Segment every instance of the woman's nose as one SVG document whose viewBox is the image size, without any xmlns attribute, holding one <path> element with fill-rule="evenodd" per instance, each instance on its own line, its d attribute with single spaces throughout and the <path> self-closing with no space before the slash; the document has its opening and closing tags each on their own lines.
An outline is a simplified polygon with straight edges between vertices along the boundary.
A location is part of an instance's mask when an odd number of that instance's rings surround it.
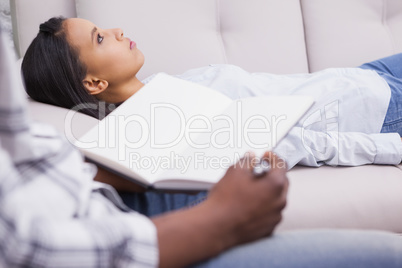
<svg viewBox="0 0 402 268">
<path fill-rule="evenodd" d="M 114 33 L 116 37 L 117 40 L 123 40 L 124 36 L 123 30 L 119 28 L 115 28 L 117 29 L 114 29 Z"/>
</svg>

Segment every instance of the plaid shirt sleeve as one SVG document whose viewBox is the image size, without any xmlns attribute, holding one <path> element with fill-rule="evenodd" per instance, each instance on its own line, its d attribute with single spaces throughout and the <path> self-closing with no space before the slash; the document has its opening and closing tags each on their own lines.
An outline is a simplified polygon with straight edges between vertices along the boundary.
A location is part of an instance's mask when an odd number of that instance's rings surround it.
<svg viewBox="0 0 402 268">
<path fill-rule="evenodd" d="M 135 212 L 129 211 L 123 204 L 112 187 L 92 181 L 97 169 L 93 166 L 84 162 L 82 155 L 58 135 L 54 129 L 46 125 L 30 123 L 27 116 L 25 96 L 11 50 L 7 46 L 0 29 L 0 241 L 0 267 L 153 267 L 158 265 L 158 253 L 156 228 L 149 219 Z"/>
</svg>

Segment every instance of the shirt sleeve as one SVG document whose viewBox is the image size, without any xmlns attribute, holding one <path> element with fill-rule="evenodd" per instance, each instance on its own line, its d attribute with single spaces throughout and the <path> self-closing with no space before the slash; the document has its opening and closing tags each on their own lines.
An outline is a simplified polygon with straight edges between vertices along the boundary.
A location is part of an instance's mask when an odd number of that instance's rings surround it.
<svg viewBox="0 0 402 268">
<path fill-rule="evenodd" d="M 36 170 L 37 161 L 33 161 L 29 164 L 25 163 L 23 169 L 17 169 L 6 151 L 0 147 L 0 238 L 2 242 L 0 246 L 0 267 L 7 267 L 154 267 L 158 265 L 158 252 L 156 228 L 150 219 L 135 212 L 125 212 L 121 210 L 104 195 L 104 191 L 92 190 L 85 191 L 77 187 L 74 192 L 67 188 L 78 186 L 70 181 L 67 174 L 56 164 L 52 165 L 50 160 L 40 164 Z M 90 170 L 83 162 L 81 166 L 75 165 L 74 169 L 81 170 L 83 177 L 87 176 Z M 60 159 L 60 155 L 56 155 L 61 164 L 71 160 L 70 156 Z"/>
<path fill-rule="evenodd" d="M 402 162 L 402 143 L 399 134 L 395 133 L 386 133 L 368 134 L 356 132 L 339 132 L 335 131 L 321 132 L 295 127 L 289 133 L 284 140 L 281 141 L 275 149 L 275 152 L 287 161 L 289 168 L 291 168 L 297 164 L 316 167 L 323 165 L 342 166 L 354 166 L 368 164 L 385 164 L 396 165 Z"/>
<path fill-rule="evenodd" d="M 135 212 L 126 212 L 122 204 L 118 205 L 116 200 L 121 200 L 113 188 L 103 187 L 93 181 L 96 170 L 93 166 L 83 161 L 83 156 L 51 127 L 43 124 L 35 124 L 29 121 L 26 101 L 19 74 L 11 57 L 12 51 L 6 47 L 6 43 L 0 29 L 0 242 L 0 267 L 154 267 L 158 265 L 158 248 L 156 228 L 150 219 Z"/>
</svg>

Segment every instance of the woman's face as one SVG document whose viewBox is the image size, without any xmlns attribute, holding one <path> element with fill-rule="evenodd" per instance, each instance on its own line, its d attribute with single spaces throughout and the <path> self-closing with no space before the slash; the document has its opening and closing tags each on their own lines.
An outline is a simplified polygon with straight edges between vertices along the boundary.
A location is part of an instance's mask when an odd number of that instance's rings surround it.
<svg viewBox="0 0 402 268">
<path fill-rule="evenodd" d="M 87 20 L 76 18 L 70 18 L 65 21 L 64 25 L 66 32 L 68 42 L 74 47 L 78 49 L 80 60 L 84 63 L 87 68 L 87 74 L 95 79 L 106 80 L 110 86 L 117 86 L 134 78 L 144 63 L 144 57 L 142 53 L 136 46 L 135 42 L 124 36 L 122 29 L 102 29 L 97 27 L 91 22 Z"/>
</svg>

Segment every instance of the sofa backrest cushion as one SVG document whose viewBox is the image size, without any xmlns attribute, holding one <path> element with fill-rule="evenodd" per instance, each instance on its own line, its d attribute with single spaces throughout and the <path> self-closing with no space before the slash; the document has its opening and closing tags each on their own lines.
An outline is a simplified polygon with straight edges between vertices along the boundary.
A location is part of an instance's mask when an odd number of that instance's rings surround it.
<svg viewBox="0 0 402 268">
<path fill-rule="evenodd" d="M 39 25 L 54 16 L 74 17 L 76 16 L 75 1 L 73 0 L 10 0 L 10 7 L 12 15 L 12 20 L 14 41 L 18 56 L 22 57 L 35 36 L 36 36 L 39 30 Z"/>
<path fill-rule="evenodd" d="M 353 67 L 375 59 L 402 52 L 402 0 L 301 0 L 305 31 L 307 51 L 309 62 L 310 72 L 316 71 L 330 67 Z"/>
<path fill-rule="evenodd" d="M 396 0 L 229 0 L 117 0 L 113 1 L 107 0 L 10 0 L 16 46 L 21 57 L 38 30 L 40 23 L 53 16 L 80 17 L 88 19 L 104 28 L 121 27 L 129 37 L 136 41 L 146 57 L 146 63 L 139 76 L 143 78 L 155 72 L 163 71 L 173 74 L 192 68 L 212 63 L 228 63 L 238 65 L 249 71 L 280 73 L 312 72 L 331 67 L 352 67 L 374 59 L 402 52 L 402 0 Z"/>
<path fill-rule="evenodd" d="M 280 73 L 308 72 L 306 56 L 303 25 L 299 0 L 278 1 L 274 0 L 201 0 L 146 0 L 119 0 L 115 1 L 105 0 L 76 0 L 78 17 L 89 19 L 101 28 L 111 28 L 118 27 L 122 28 L 126 35 L 136 41 L 140 49 L 145 55 L 145 64 L 140 76 L 144 77 L 156 72 L 164 71 L 173 74 L 180 73 L 188 69 L 218 63 L 228 63 L 240 66 L 249 71 L 260 71 Z"/>
</svg>

